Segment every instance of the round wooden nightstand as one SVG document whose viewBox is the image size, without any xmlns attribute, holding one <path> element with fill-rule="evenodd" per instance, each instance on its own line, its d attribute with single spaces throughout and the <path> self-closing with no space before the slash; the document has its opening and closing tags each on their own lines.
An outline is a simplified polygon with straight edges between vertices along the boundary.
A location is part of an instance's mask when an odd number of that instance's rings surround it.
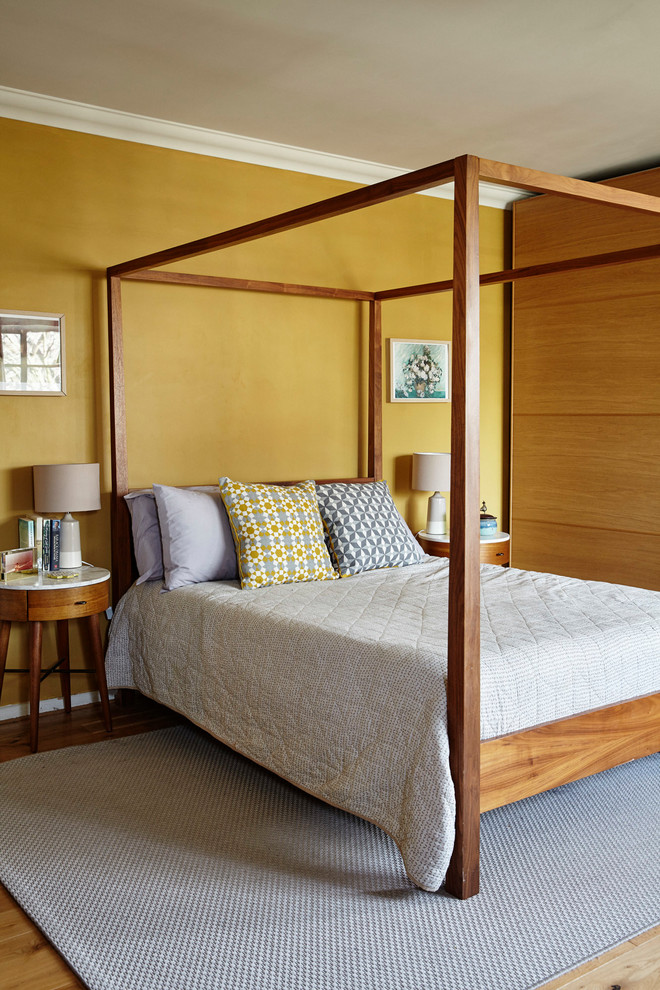
<svg viewBox="0 0 660 990">
<path fill-rule="evenodd" d="M 0 583 L 0 694 L 4 677 L 11 625 L 13 621 L 29 622 L 30 668 L 11 668 L 9 672 L 29 672 L 30 745 L 33 753 L 38 747 L 40 681 L 57 670 L 60 675 L 65 711 L 71 712 L 68 619 L 85 618 L 87 622 L 94 670 L 75 670 L 74 673 L 96 673 L 106 731 L 111 732 L 112 727 L 98 615 L 109 606 L 109 570 L 83 564 L 79 576 L 70 579 L 50 578 L 44 574 L 17 579 L 9 583 Z M 55 620 L 58 658 L 56 663 L 45 670 L 41 669 L 42 623 L 49 620 Z"/>
<path fill-rule="evenodd" d="M 480 538 L 480 562 L 505 566 L 509 566 L 510 560 L 510 535 L 501 531 L 489 536 Z M 429 535 L 424 531 L 417 533 L 417 538 L 422 548 L 427 554 L 439 557 L 450 557 L 450 543 L 448 535 L 441 537 Z"/>
</svg>

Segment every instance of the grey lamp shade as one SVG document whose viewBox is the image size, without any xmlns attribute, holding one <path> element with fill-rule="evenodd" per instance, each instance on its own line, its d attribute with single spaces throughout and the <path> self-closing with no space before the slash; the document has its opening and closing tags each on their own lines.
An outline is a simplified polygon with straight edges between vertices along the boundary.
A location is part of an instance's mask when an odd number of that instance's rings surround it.
<svg viewBox="0 0 660 990">
<path fill-rule="evenodd" d="M 38 465 L 33 467 L 34 497 L 34 508 L 36 512 L 45 513 L 92 511 L 100 509 L 99 463 L 67 464 Z"/>
<path fill-rule="evenodd" d="M 412 485 L 413 490 L 438 492 L 439 491 L 450 491 L 450 470 L 451 454 L 442 452 L 417 452 L 413 454 Z"/>
</svg>

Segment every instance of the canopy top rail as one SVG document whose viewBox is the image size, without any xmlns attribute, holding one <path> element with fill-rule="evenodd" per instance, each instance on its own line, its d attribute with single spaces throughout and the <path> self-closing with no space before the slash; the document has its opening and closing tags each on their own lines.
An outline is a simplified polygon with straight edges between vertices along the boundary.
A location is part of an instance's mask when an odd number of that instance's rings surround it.
<svg viewBox="0 0 660 990">
<path fill-rule="evenodd" d="M 372 292 L 363 290 L 267 281 L 176 272 L 161 269 L 153 270 L 146 269 L 122 276 L 126 280 L 166 284 L 189 285 L 311 297 L 369 302 L 442 293 L 453 289 L 453 279 L 417 284 Z M 553 262 L 480 274 L 480 286 L 510 283 L 523 279 L 614 266 L 660 258 L 660 243 L 634 248 L 574 258 Z"/>
<path fill-rule="evenodd" d="M 454 179 L 457 159 L 447 161 L 364 187 L 271 217 L 109 267 L 107 271 L 109 277 L 121 277 L 204 254 L 356 211 L 450 182 Z M 564 196 L 660 216 L 660 198 L 588 181 L 575 179 L 485 159 L 472 158 L 478 165 L 480 180 L 531 191 Z"/>
<path fill-rule="evenodd" d="M 345 193 L 259 221 L 149 255 L 108 268 L 108 276 L 122 276 L 148 268 L 157 267 L 256 239 L 348 213 L 450 182 L 454 177 L 454 160 L 445 162 Z"/>
<path fill-rule="evenodd" d="M 146 269 L 122 276 L 125 280 L 185 285 L 190 285 L 271 293 L 357 301 L 374 301 L 375 293 L 359 290 L 298 284 L 195 274 L 188 273 Z"/>
<path fill-rule="evenodd" d="M 660 216 L 660 198 L 650 195 L 586 180 L 581 180 L 480 158 L 479 163 L 480 179 L 502 185 L 527 190 L 533 192 L 558 195 L 636 211 L 653 215 Z"/>
<path fill-rule="evenodd" d="M 642 247 L 573 258 L 562 261 L 552 262 L 480 274 L 480 286 L 510 283 L 523 279 L 607 267 L 652 260 L 660 258 L 660 244 L 650 244 Z M 379 301 L 445 292 L 453 289 L 453 279 L 438 281 L 377 291 L 372 295 Z"/>
</svg>

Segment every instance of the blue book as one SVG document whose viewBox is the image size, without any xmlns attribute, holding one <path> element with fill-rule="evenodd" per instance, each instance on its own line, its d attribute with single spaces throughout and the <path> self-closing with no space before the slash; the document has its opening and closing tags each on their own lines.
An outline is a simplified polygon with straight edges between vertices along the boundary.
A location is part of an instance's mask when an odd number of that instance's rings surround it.
<svg viewBox="0 0 660 990">
<path fill-rule="evenodd" d="M 42 541 L 42 569 L 45 573 L 50 570 L 50 537 L 51 531 L 49 518 L 44 518 L 43 522 Z"/>
<path fill-rule="evenodd" d="M 50 571 L 58 571 L 60 567 L 60 519 L 51 519 L 50 560 Z"/>
</svg>

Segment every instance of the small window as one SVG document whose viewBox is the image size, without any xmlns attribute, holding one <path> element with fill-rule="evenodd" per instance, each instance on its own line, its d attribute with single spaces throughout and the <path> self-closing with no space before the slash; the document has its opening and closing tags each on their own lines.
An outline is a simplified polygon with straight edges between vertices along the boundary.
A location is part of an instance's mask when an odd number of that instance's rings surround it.
<svg viewBox="0 0 660 990">
<path fill-rule="evenodd" d="M 64 335 L 64 315 L 58 314 L 0 311 L 0 394 L 21 395 L 65 395 Z"/>
</svg>

